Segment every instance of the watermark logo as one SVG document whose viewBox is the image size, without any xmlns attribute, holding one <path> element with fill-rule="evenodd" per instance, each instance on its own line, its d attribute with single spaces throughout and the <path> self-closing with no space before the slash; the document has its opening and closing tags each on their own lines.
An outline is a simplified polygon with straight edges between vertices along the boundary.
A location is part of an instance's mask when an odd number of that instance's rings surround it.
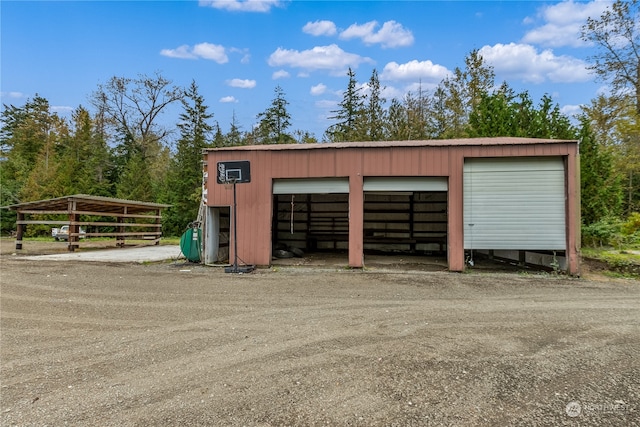
<svg viewBox="0 0 640 427">
<path fill-rule="evenodd" d="M 622 400 L 617 400 L 613 403 L 588 403 L 576 401 L 572 401 L 567 404 L 565 408 L 565 412 L 569 417 L 574 418 L 579 416 L 582 414 L 592 413 L 609 414 L 628 414 L 635 411 L 635 408 Z"/>
<path fill-rule="evenodd" d="M 574 418 L 580 415 L 582 411 L 582 408 L 580 403 L 576 401 L 571 401 L 566 405 L 565 410 L 566 414 L 570 417 Z"/>
</svg>

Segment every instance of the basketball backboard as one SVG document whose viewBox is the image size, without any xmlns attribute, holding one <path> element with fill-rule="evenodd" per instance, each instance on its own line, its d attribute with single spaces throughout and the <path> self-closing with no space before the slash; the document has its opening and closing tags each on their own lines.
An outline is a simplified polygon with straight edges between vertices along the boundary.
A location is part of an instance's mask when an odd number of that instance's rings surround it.
<svg viewBox="0 0 640 427">
<path fill-rule="evenodd" d="M 226 161 L 226 162 L 217 162 L 217 184 L 243 183 L 247 183 L 251 181 L 250 170 L 250 161 Z"/>
</svg>

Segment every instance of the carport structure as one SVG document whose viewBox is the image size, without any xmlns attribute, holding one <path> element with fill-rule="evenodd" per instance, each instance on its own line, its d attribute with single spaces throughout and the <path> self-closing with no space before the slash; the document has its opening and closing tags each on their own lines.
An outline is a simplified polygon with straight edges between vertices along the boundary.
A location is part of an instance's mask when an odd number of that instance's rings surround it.
<svg viewBox="0 0 640 427">
<path fill-rule="evenodd" d="M 274 249 L 281 244 L 306 250 L 346 250 L 350 267 L 364 267 L 365 252 L 372 249 L 399 252 L 445 252 L 450 271 L 463 271 L 470 258 L 479 253 L 527 262 L 559 266 L 571 274 L 579 274 L 579 165 L 577 141 L 569 140 L 500 137 L 467 139 L 247 146 L 206 149 L 204 153 L 205 205 L 205 262 L 215 261 L 220 240 L 220 218 L 228 219 L 233 208 L 233 194 L 227 186 L 216 183 L 217 169 L 221 162 L 249 161 L 251 169 L 251 182 L 237 185 L 237 244 L 240 258 L 249 264 L 270 265 Z"/>
<path fill-rule="evenodd" d="M 171 205 L 79 194 L 50 199 L 28 202 L 12 205 L 5 207 L 17 212 L 17 226 L 16 249 L 22 249 L 22 239 L 26 225 L 30 224 L 69 225 L 68 250 L 73 252 L 80 244 L 80 226 L 89 227 L 89 231 L 82 234 L 88 237 L 115 237 L 118 246 L 124 246 L 126 239 L 144 239 L 154 244 L 158 245 L 162 234 L 161 211 Z M 48 219 L 52 217 L 57 217 L 65 219 Z"/>
</svg>

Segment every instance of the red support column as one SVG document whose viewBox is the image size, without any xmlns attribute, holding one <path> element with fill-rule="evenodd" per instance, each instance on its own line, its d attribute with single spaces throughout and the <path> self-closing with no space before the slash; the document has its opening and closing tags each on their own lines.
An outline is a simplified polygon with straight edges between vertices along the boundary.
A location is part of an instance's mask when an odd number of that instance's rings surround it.
<svg viewBox="0 0 640 427">
<path fill-rule="evenodd" d="M 567 240 L 566 251 L 567 273 L 571 275 L 580 275 L 580 261 L 579 257 L 580 251 L 580 226 L 581 222 L 580 195 L 580 173 L 579 158 L 574 150 L 567 157 L 566 163 L 567 183 L 567 194 L 566 217 L 565 221 L 566 225 L 566 236 Z"/>
<path fill-rule="evenodd" d="M 464 271 L 465 267 L 464 247 L 463 188 L 464 158 L 461 151 L 456 150 L 452 150 L 450 162 L 450 172 L 448 184 L 448 242 L 447 246 L 448 266 L 450 271 Z"/>
<path fill-rule="evenodd" d="M 363 244 L 364 214 L 363 176 L 360 174 L 350 176 L 349 181 L 349 266 L 359 268 L 364 266 Z"/>
</svg>

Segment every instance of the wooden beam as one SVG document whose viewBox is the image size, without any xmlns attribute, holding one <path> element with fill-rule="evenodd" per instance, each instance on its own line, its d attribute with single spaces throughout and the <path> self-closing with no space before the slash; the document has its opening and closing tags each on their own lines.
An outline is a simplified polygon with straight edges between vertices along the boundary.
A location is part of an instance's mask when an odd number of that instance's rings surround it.
<svg viewBox="0 0 640 427">
<path fill-rule="evenodd" d="M 159 228 L 163 225 L 152 223 L 126 223 L 110 222 L 84 221 L 75 222 L 76 225 L 86 226 L 109 227 L 136 227 L 155 228 Z"/>
<path fill-rule="evenodd" d="M 29 224 L 42 225 L 68 225 L 71 223 L 67 220 L 62 221 L 46 220 L 23 220 L 21 221 L 16 221 L 16 224 L 29 225 Z"/>
<path fill-rule="evenodd" d="M 89 237 L 119 237 L 142 236 L 161 236 L 161 231 L 150 231 L 146 232 L 115 232 L 93 233 L 83 233 L 84 236 Z"/>
<path fill-rule="evenodd" d="M 73 213 L 80 215 L 100 216 L 107 217 L 111 217 L 122 218 L 120 217 L 129 218 L 139 218 L 152 219 L 161 218 L 161 215 L 150 215 L 134 214 L 122 213 L 108 212 L 86 211 L 76 211 Z"/>
<path fill-rule="evenodd" d="M 43 214 L 64 215 L 68 215 L 70 211 L 64 210 L 31 210 L 33 209 L 26 210 L 18 209 L 17 211 L 24 214 L 31 214 L 38 215 Z"/>
</svg>

